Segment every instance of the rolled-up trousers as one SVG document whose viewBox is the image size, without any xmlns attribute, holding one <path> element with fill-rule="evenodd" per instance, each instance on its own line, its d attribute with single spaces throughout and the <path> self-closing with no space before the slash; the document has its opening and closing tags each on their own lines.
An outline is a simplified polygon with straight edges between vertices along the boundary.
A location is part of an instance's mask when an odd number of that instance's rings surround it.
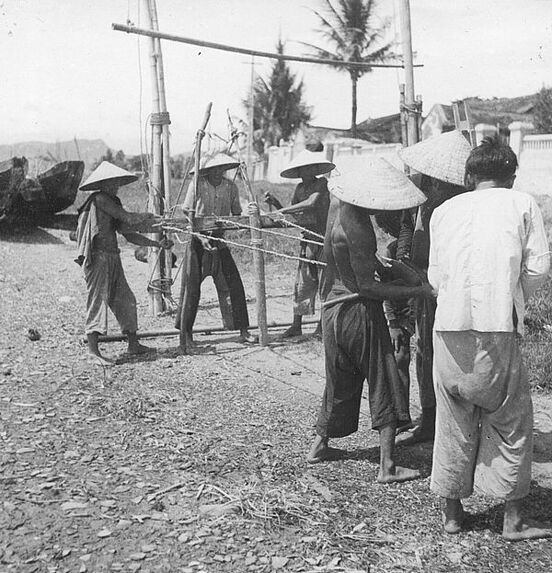
<svg viewBox="0 0 552 573">
<path fill-rule="evenodd" d="M 431 489 L 440 496 L 452 499 L 467 498 L 475 489 L 482 493 L 505 500 L 521 499 L 528 494 L 531 476 L 533 413 L 528 379 L 515 333 L 466 331 L 454 332 L 435 331 L 434 336 L 434 374 L 437 408 Z"/>
<path fill-rule="evenodd" d="M 127 282 L 124 273 L 119 254 L 99 251 L 93 251 L 91 258 L 91 262 L 83 268 L 84 276 L 88 291 L 86 324 L 85 331 L 87 335 L 96 332 L 100 334 L 106 334 L 108 307 L 113 312 L 123 333 L 137 332 L 137 312 L 136 299 Z"/>
</svg>

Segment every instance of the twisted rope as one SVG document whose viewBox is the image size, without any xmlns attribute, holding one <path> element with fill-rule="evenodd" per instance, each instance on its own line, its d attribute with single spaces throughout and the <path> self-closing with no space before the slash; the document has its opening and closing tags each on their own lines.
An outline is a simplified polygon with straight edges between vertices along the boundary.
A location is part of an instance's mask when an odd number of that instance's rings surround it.
<svg viewBox="0 0 552 573">
<path fill-rule="evenodd" d="M 292 222 L 285 218 L 286 217 L 282 214 L 278 213 L 279 220 L 283 222 L 288 226 L 296 228 L 304 232 L 321 239 L 323 240 L 325 239 L 324 235 L 315 232 L 311 230 L 301 226 L 296 223 Z"/>
<path fill-rule="evenodd" d="M 230 224 L 236 227 L 245 229 L 256 230 L 269 234 L 299 241 L 319 246 L 323 246 L 324 243 L 315 241 L 282 233 L 264 228 L 259 228 L 252 226 L 235 222 L 235 221 L 224 219 L 217 219 L 216 223 L 217 222 L 223 223 Z"/>
<path fill-rule="evenodd" d="M 243 248 L 248 249 L 253 251 L 257 251 L 288 259 L 300 261 L 307 263 L 325 267 L 326 263 L 320 261 L 309 259 L 304 257 L 289 255 L 275 251 L 260 248 L 257 246 L 253 246 L 240 243 L 223 238 L 213 237 L 208 237 L 200 233 L 166 225 L 163 225 L 163 229 L 172 231 L 176 233 L 185 233 L 200 238 L 208 238 L 209 240 L 216 241 Z M 250 242 L 257 244 L 262 244 L 262 240 L 257 239 Z"/>
</svg>

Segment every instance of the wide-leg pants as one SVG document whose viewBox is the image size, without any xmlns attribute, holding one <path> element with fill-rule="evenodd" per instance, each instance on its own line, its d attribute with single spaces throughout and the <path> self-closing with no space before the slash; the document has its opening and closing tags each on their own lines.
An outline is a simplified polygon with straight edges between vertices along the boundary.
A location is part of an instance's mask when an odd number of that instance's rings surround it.
<svg viewBox="0 0 552 573">
<path fill-rule="evenodd" d="M 249 321 L 244 288 L 239 272 L 229 249 L 224 247 L 218 249 L 213 253 L 213 257 L 218 257 L 218 264 L 220 264 L 220 273 L 212 273 L 214 279 L 221 278 L 221 284 L 216 284 L 219 295 L 219 302 L 225 302 L 222 309 L 225 326 L 238 330 L 249 328 Z M 180 328 L 182 321 L 185 332 L 192 332 L 199 306 L 201 291 L 201 283 L 207 275 L 204 271 L 203 267 L 205 251 L 200 241 L 193 238 L 185 256 L 190 257 L 189 272 L 183 269 L 179 309 L 176 321 L 176 328 Z M 231 322 L 225 310 L 227 306 L 227 299 L 229 297 L 231 317 Z"/>
<path fill-rule="evenodd" d="M 85 329 L 86 335 L 96 332 L 100 334 L 106 334 L 108 307 L 113 312 L 123 333 L 137 332 L 137 312 L 136 299 L 127 282 L 122 266 L 119 254 L 97 251 L 93 251 L 91 263 L 84 267 L 84 276 L 88 291 L 86 324 Z"/>
<path fill-rule="evenodd" d="M 485 333 L 472 331 L 452 332 L 439 331 L 434 333 L 434 375 L 437 405 L 436 432 L 434 445 L 431 489 L 440 496 L 453 499 L 467 498 L 475 489 L 487 495 L 506 500 L 525 498 L 529 491 L 531 472 L 533 413 L 528 379 L 515 333 Z"/>
<path fill-rule="evenodd" d="M 357 431 L 358 427 L 362 390 L 365 379 L 367 383 L 372 426 L 375 430 L 390 423 L 407 424 L 410 420 L 406 393 L 399 377 L 392 346 L 381 302 L 366 300 L 336 304 L 322 309 L 322 323 L 326 369 L 326 385 L 316 429 L 320 436 L 329 438 L 344 437 Z"/>
</svg>

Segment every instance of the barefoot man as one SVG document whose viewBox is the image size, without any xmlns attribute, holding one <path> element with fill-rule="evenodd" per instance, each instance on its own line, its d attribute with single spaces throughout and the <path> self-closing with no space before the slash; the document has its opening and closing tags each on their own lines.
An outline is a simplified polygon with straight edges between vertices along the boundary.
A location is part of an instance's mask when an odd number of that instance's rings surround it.
<svg viewBox="0 0 552 573">
<path fill-rule="evenodd" d="M 326 160 L 322 153 L 304 150 L 280 173 L 281 177 L 288 178 L 301 178 L 302 180 L 297 186 L 293 195 L 290 206 L 283 208 L 280 202 L 269 191 L 265 195 L 265 201 L 276 208 L 283 214 L 293 214 L 302 213 L 311 217 L 313 222 L 306 223 L 304 227 L 316 233 L 312 234 L 303 231 L 303 240 L 300 244 L 300 257 L 315 261 L 321 260 L 323 249 L 321 245 L 313 244 L 322 240 L 316 235 L 324 235 L 326 228 L 330 198 L 326 179 L 318 176 L 329 172 L 335 168 L 334 164 Z M 279 338 L 288 338 L 302 335 L 302 316 L 307 315 L 313 315 L 315 311 L 315 300 L 319 285 L 319 270 L 316 264 L 300 261 L 298 265 L 294 288 L 294 304 L 292 325 Z M 315 333 L 319 334 L 320 325 Z"/>
<path fill-rule="evenodd" d="M 408 423 L 409 419 L 407 398 L 399 377 L 381 301 L 433 295 L 432 289 L 427 283 L 421 286 L 404 286 L 376 281 L 376 240 L 370 217 L 375 211 L 385 209 L 392 210 L 410 208 L 422 203 L 426 198 L 408 179 L 404 174 L 382 159 L 374 157 L 346 174 L 330 179 L 331 191 L 339 201 L 332 200 L 324 249 L 327 266 L 321 291 L 323 296 L 322 325 L 326 366 L 326 386 L 316 428 L 317 434 L 307 459 L 310 464 L 328 459 L 331 454 L 328 444 L 329 438 L 343 437 L 354 433 L 358 428 L 363 382 L 367 379 L 372 426 L 380 435 L 380 466 L 377 481 L 385 483 L 419 478 L 419 471 L 396 466 L 393 457 L 396 424 Z"/>
<path fill-rule="evenodd" d="M 221 229 L 192 237 L 187 256 L 191 257 L 189 270 L 183 270 L 179 309 L 175 327 L 184 329 L 187 349 L 194 346 L 192 329 L 195 322 L 200 300 L 202 280 L 211 274 L 218 292 L 225 327 L 240 331 L 240 342 L 257 343 L 259 338 L 249 333 L 249 320 L 244 288 L 239 272 L 228 246 L 222 239 L 225 232 Z M 238 189 L 234 182 L 224 177 L 225 172 L 239 167 L 239 163 L 231 157 L 222 153 L 210 158 L 203 158 L 200 170 L 198 194 L 193 205 L 193 180 L 189 187 L 183 205 L 184 212 L 195 210 L 195 217 L 240 215 L 242 211 Z"/>
<path fill-rule="evenodd" d="M 530 493 L 533 423 L 530 389 L 517 338 L 523 331 L 524 303 L 545 279 L 550 265 L 548 243 L 540 210 L 532 196 L 512 190 L 517 164 L 516 156 L 510 147 L 487 137 L 471 153 L 466 163 L 466 181 L 475 190 L 451 199 L 435 210 L 430 226 L 431 242 L 429 265 L 429 280 L 438 293 L 434 332 L 434 374 L 437 410 L 431 489 L 443 499 L 444 531 L 457 534 L 462 528 L 463 510 L 461 500 L 471 495 L 474 488 L 487 495 L 504 500 L 503 537 L 509 541 L 552 536 L 552 530 L 537 524 L 529 526 L 521 516 L 522 500 Z"/>
<path fill-rule="evenodd" d="M 128 338 L 128 353 L 133 356 L 152 350 L 140 344 L 137 337 L 137 317 L 136 300 L 126 280 L 121 263 L 117 239 L 118 231 L 130 242 L 140 246 L 172 248 L 172 241 L 168 240 L 157 242 L 131 230 L 131 226 L 143 223 L 154 216 L 149 213 L 131 213 L 124 209 L 117 194 L 119 188 L 138 179 L 135 175 L 108 162 L 103 161 L 80 188 L 84 191 L 94 191 L 79 209 L 77 235 L 78 255 L 76 262 L 82 266 L 88 291 L 86 329 L 89 353 L 106 364 L 111 363 L 101 355 L 98 345 L 99 335 L 106 333 L 108 307 L 112 310 L 120 326 L 121 330 Z"/>
</svg>

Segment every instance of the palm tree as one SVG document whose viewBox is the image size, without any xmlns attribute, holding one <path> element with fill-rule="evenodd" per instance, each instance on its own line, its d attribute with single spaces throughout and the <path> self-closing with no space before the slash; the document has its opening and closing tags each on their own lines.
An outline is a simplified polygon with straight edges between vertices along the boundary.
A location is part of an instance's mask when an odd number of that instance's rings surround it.
<svg viewBox="0 0 552 573">
<path fill-rule="evenodd" d="M 349 72 L 352 84 L 352 108 L 351 129 L 352 137 L 356 137 L 357 133 L 356 119 L 357 115 L 357 84 L 360 77 L 373 69 L 369 67 L 351 66 L 350 63 L 362 63 L 366 64 L 384 62 L 395 55 L 391 51 L 393 43 L 384 40 L 387 31 L 389 26 L 389 22 L 374 22 L 375 16 L 376 0 L 320 0 L 322 6 L 321 10 L 312 10 L 317 17 L 319 22 L 318 32 L 326 39 L 331 48 L 325 49 L 311 44 L 303 43 L 311 48 L 317 57 L 336 61 L 336 65 L 332 66 L 339 70 Z"/>
</svg>

